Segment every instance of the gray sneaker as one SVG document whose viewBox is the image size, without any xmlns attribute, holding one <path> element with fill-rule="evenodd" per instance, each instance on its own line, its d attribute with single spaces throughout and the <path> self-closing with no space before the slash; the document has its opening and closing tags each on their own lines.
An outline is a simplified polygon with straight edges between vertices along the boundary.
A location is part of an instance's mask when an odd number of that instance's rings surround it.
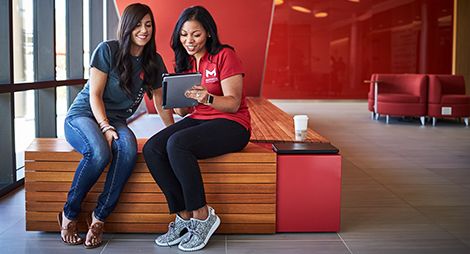
<svg viewBox="0 0 470 254">
<path fill-rule="evenodd" d="M 175 221 L 170 223 L 168 227 L 168 232 L 156 238 L 155 243 L 159 246 L 163 247 L 175 245 L 180 243 L 187 233 L 188 232 L 187 228 L 188 228 L 190 224 L 190 220 L 186 220 L 182 219 L 179 215 L 176 215 L 176 217 Z"/>
<path fill-rule="evenodd" d="M 178 246 L 179 249 L 183 251 L 194 251 L 202 249 L 207 243 L 212 235 L 216 230 L 220 224 L 220 218 L 215 214 L 215 210 L 212 207 L 208 206 L 208 214 L 209 214 L 208 218 L 204 220 L 200 220 L 192 218 L 190 220 L 190 225 L 188 229 L 189 233 L 185 238 Z"/>
</svg>

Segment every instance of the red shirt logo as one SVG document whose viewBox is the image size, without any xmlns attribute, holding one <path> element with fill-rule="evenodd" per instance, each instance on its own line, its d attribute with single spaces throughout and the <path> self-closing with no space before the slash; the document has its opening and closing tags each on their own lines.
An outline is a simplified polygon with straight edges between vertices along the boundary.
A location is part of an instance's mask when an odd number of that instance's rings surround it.
<svg viewBox="0 0 470 254">
<path fill-rule="evenodd" d="M 217 75 L 216 69 L 217 69 L 215 64 L 208 64 L 205 69 L 205 83 L 215 83 L 219 81 Z"/>
<path fill-rule="evenodd" d="M 212 77 L 216 77 L 216 70 L 215 68 L 211 71 L 206 69 L 205 71 L 205 75 L 207 79 L 208 78 L 212 76 Z"/>
</svg>

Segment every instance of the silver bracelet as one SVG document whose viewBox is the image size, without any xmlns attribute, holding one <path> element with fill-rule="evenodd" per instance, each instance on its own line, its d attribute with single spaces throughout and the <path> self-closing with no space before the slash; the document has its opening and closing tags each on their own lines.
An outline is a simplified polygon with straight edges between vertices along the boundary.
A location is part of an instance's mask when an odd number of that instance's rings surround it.
<svg viewBox="0 0 470 254">
<path fill-rule="evenodd" d="M 116 130 L 113 126 L 109 125 L 104 127 L 101 129 L 101 130 L 103 134 L 107 132 L 109 130 L 114 130 L 115 131 Z"/>
</svg>

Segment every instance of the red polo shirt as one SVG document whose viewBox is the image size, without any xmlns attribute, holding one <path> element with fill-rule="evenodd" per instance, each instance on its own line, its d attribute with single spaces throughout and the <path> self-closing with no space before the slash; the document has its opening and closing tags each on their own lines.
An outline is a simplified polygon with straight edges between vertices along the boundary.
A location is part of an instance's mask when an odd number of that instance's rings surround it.
<svg viewBox="0 0 470 254">
<path fill-rule="evenodd" d="M 223 96 L 223 93 L 221 85 L 221 81 L 229 77 L 239 74 L 245 75 L 244 74 L 240 60 L 232 48 L 223 48 L 220 52 L 215 55 L 211 55 L 207 53 L 201 58 L 199 65 L 199 72 L 202 73 L 202 78 L 201 85 L 207 89 L 210 94 L 219 96 Z M 223 118 L 235 121 L 239 123 L 249 130 L 251 129 L 250 122 L 250 116 L 247 105 L 244 91 L 243 90 L 240 106 L 237 112 L 233 113 L 228 113 L 219 111 L 210 106 L 199 103 L 189 117 L 196 119 L 207 120 L 221 118 Z M 194 62 L 192 72 L 196 72 L 196 65 Z"/>
</svg>

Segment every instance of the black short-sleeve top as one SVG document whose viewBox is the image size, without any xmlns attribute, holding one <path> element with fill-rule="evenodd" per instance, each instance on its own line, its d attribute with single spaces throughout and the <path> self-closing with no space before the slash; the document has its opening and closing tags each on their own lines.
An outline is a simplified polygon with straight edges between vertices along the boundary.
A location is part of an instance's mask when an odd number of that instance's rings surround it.
<svg viewBox="0 0 470 254">
<path fill-rule="evenodd" d="M 141 57 L 131 57 L 132 67 L 132 79 L 131 95 L 129 96 L 120 86 L 119 74 L 116 65 L 116 56 L 119 48 L 119 44 L 117 40 L 105 41 L 99 44 L 93 53 L 90 62 L 90 66 L 98 69 L 103 72 L 107 73 L 107 81 L 103 96 L 103 100 L 107 117 L 111 120 L 125 120 L 133 114 L 139 105 L 145 94 L 143 78 L 144 76 L 141 61 Z M 89 92 L 90 80 L 84 87 L 74 100 L 66 116 L 92 116 L 92 114 L 89 97 Z M 159 81 L 151 86 L 155 89 L 162 87 L 162 74 L 167 72 L 162 58 L 156 51 L 158 70 L 156 74 Z"/>
</svg>

